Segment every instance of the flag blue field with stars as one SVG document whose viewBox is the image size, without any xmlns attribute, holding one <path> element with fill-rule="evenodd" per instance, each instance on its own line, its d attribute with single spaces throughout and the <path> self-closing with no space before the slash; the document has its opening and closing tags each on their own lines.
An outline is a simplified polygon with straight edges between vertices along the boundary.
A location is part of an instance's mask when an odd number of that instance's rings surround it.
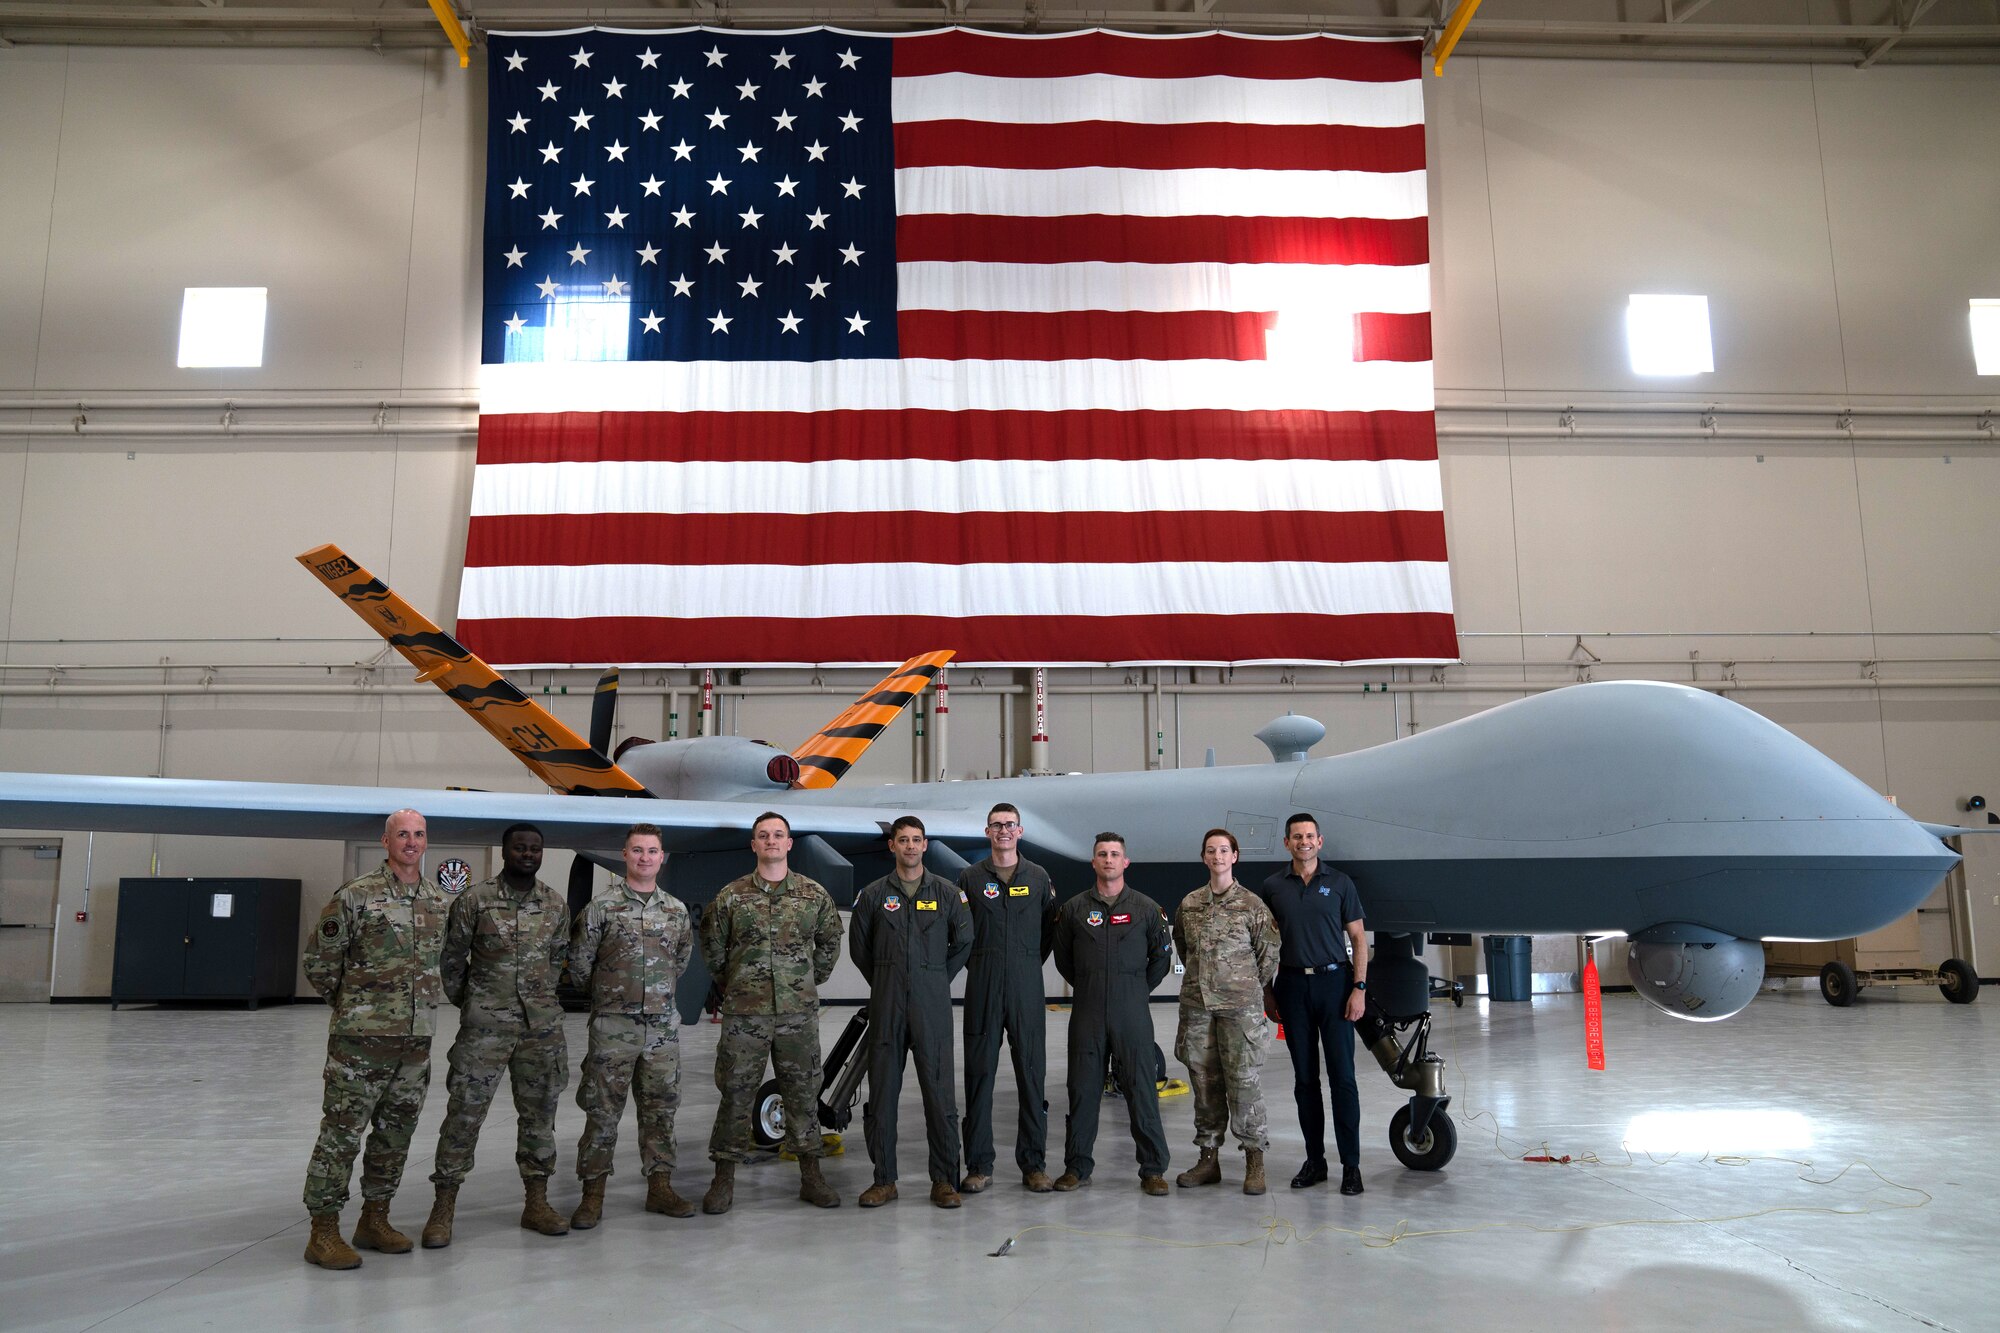
<svg viewBox="0 0 2000 1333">
<path fill-rule="evenodd" d="M 888 41 L 824 31 L 772 36 L 694 31 L 650 33 L 586 32 L 491 39 L 482 362 L 892 359 L 897 353 L 894 169 Z"/>
</svg>

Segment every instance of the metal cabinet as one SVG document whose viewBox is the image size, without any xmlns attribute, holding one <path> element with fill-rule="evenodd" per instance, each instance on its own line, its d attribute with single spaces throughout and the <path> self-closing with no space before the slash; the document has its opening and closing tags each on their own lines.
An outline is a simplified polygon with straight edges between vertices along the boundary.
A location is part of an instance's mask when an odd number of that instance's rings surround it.
<svg viewBox="0 0 2000 1333">
<path fill-rule="evenodd" d="M 297 880 L 234 878 L 125 878 L 120 881 L 112 995 L 113 1008 L 124 1002 L 193 999 L 235 999 L 255 1008 L 261 999 L 290 998 L 295 994 L 301 885 Z"/>
</svg>

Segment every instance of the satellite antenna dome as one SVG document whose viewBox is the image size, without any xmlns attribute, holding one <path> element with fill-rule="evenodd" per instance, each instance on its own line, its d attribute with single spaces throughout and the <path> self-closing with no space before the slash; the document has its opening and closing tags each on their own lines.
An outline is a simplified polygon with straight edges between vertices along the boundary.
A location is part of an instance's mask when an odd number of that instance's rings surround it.
<svg viewBox="0 0 2000 1333">
<path fill-rule="evenodd" d="M 1255 733 L 1255 737 L 1269 749 L 1275 763 L 1304 762 L 1310 748 L 1325 737 L 1326 729 L 1323 724 L 1311 718 L 1288 713 L 1273 720 Z"/>
</svg>

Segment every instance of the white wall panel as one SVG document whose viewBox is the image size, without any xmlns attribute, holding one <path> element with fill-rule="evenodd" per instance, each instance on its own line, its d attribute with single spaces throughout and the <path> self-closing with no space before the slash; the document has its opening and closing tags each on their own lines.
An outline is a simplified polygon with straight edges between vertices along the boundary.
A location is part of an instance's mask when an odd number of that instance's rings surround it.
<svg viewBox="0 0 2000 1333">
<path fill-rule="evenodd" d="M 70 54 L 62 48 L 16 47 L 0 51 L 0 164 L 4 164 L 4 188 L 0 188 L 0 311 L 9 312 L 0 321 L 0 391 L 33 388 L 42 331 L 51 221 L 65 101 L 63 92 Z"/>
<path fill-rule="evenodd" d="M 1452 79 L 1425 79 L 1432 251 L 1433 339 L 1437 384 L 1440 390 L 1497 390 L 1506 386 L 1504 332 L 1501 326 L 1481 93 L 1487 61 L 1463 59 L 1463 73 L 1454 61 Z"/>
<path fill-rule="evenodd" d="M 1483 120 L 1509 389 L 1685 390 L 1703 393 L 1839 393 L 1843 382 L 1810 72 L 1804 69 L 1663 63 L 1590 65 L 1562 62 L 1482 61 Z M 1647 292 L 1708 295 L 1717 357 L 1715 373 L 1672 381 L 1642 380 L 1629 369 L 1622 323 L 1628 295 Z"/>
<path fill-rule="evenodd" d="M 1862 524 L 1866 540 L 1872 608 L 1877 631 L 1888 633 L 1976 631 L 2000 628 L 2000 451 L 1989 445 L 1936 444 L 1927 448 L 1862 447 L 1858 452 Z M 2000 213 L 1996 213 L 1996 236 L 2000 236 Z"/>
</svg>

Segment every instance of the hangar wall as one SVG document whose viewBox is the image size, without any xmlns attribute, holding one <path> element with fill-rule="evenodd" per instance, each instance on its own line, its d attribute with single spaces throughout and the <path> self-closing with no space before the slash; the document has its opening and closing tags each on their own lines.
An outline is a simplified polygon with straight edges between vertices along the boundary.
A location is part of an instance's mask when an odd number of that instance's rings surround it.
<svg viewBox="0 0 2000 1333">
<path fill-rule="evenodd" d="M 1994 586 L 2000 455 L 1990 443 L 1854 443 L 1823 417 L 1824 440 L 1632 440 L 1549 430 L 1549 415 L 1470 410 L 1476 404 L 1730 402 L 1971 409 L 1994 400 L 1995 382 L 1973 374 L 1965 299 L 1999 295 L 2000 77 L 1991 68 L 1846 68 L 1459 59 L 1429 82 L 1435 320 L 1446 513 L 1463 655 L 1438 689 L 1404 671 L 1059 672 L 1050 706 L 1055 764 L 1069 770 L 1128 768 L 1264 758 L 1249 733 L 1288 706 L 1327 722 L 1323 754 L 1382 742 L 1583 674 L 1718 680 L 1925 819 L 1953 820 L 1957 797 L 2000 785 L 2000 593 Z M 381 648 L 291 564 L 294 552 L 335 539 L 447 623 L 455 600 L 472 466 L 471 437 L 222 438 L 202 416 L 185 439 L 78 438 L 72 408 L 9 411 L 5 404 L 138 394 L 463 395 L 474 389 L 484 78 L 432 53 L 15 48 L 0 51 L 0 431 L 0 763 L 5 769 L 532 789 L 532 780 L 438 697 L 397 690 L 407 672 L 360 670 Z M 136 874 L 273 874 L 307 882 L 307 920 L 342 876 L 350 851 L 328 843 L 71 835 L 64 839 L 54 994 L 108 994 L 117 879 Z M 1641 381 L 1625 366 L 1621 319 L 1627 293 L 1704 292 L 1712 304 L 1718 369 L 1696 381 Z M 179 293 L 189 285 L 267 285 L 272 293 L 265 366 L 252 372 L 175 369 Z M 955 674 L 948 771 L 965 778 L 1021 766 L 1029 728 L 1014 674 Z M 723 729 L 785 741 L 813 728 L 869 677 L 830 671 L 820 693 L 724 696 Z M 623 728 L 658 737 L 681 673 L 628 673 Z M 918 762 L 903 722 L 848 781 L 909 781 Z M 743 684 L 812 687 L 809 672 L 749 672 Z M 283 693 L 161 694 L 203 682 Z M 550 702 L 581 727 L 586 689 Z M 1922 678 L 1974 682 L 1950 688 L 1904 688 Z M 536 672 L 527 686 L 585 682 Z"/>
</svg>

